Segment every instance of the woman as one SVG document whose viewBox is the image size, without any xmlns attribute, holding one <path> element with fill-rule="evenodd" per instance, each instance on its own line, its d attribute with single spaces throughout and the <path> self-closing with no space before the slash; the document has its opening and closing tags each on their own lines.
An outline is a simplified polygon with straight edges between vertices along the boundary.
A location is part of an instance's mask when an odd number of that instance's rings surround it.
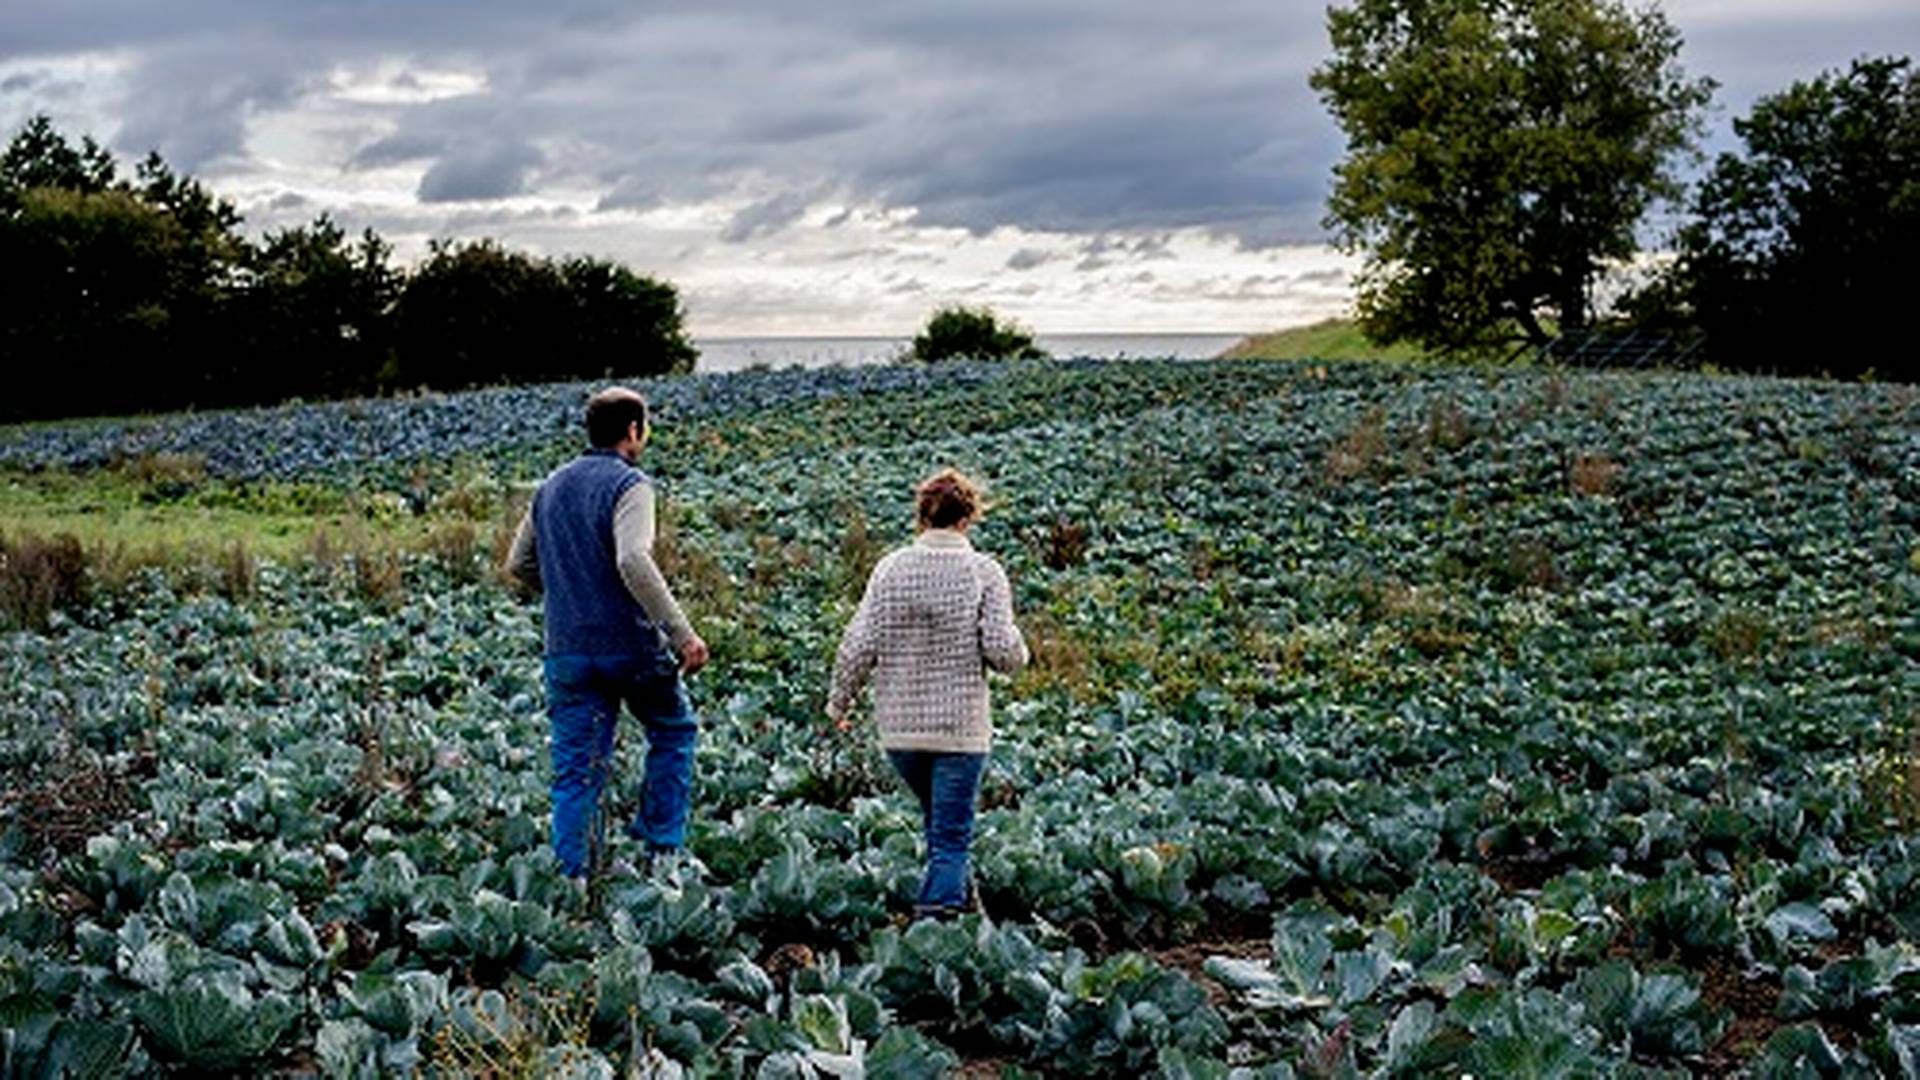
<svg viewBox="0 0 1920 1080">
<path fill-rule="evenodd" d="M 974 550 L 966 534 L 982 513 L 981 491 L 967 477 L 949 468 L 924 481 L 916 490 L 917 539 L 881 559 L 871 574 L 860 605 L 839 646 L 827 708 L 830 719 L 844 730 L 853 701 L 870 676 L 874 686 L 874 715 L 882 747 L 921 805 L 927 849 L 927 865 L 915 916 L 950 917 L 972 907 L 968 863 L 976 797 L 991 738 L 987 669 L 1012 674 L 1028 661 L 1028 649 L 1014 621 L 1008 577 L 994 558 Z"/>
</svg>

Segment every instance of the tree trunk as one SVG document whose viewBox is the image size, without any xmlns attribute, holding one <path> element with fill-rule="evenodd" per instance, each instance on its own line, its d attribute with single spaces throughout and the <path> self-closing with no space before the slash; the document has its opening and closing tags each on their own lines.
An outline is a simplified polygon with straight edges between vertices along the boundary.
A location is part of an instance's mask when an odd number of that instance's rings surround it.
<svg viewBox="0 0 1920 1080">
<path fill-rule="evenodd" d="M 1553 338 L 1544 330 L 1530 306 L 1522 304 L 1516 306 L 1516 319 L 1526 333 L 1527 340 L 1535 347 L 1545 347 Z"/>
<path fill-rule="evenodd" d="M 1562 334 L 1578 332 L 1587 328 L 1589 322 L 1587 306 L 1586 285 L 1584 276 L 1569 274 L 1561 283 L 1556 300 L 1559 311 L 1559 328 Z"/>
</svg>

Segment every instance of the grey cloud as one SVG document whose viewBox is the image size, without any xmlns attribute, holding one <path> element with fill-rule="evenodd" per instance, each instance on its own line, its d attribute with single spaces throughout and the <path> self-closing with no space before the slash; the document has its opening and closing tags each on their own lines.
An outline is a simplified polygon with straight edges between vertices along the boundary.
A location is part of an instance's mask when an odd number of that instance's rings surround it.
<svg viewBox="0 0 1920 1080">
<path fill-rule="evenodd" d="M 1347 270 L 1334 268 L 1306 271 L 1296 274 L 1294 279 L 1298 284 L 1309 284 L 1340 285 L 1346 283 L 1350 277 Z"/>
<path fill-rule="evenodd" d="M 542 156 L 535 148 L 524 143 L 510 142 L 475 149 L 457 150 L 436 162 L 421 179 L 417 195 L 425 203 L 476 201 L 509 197 L 526 192 L 529 173 L 542 162 Z"/>
<path fill-rule="evenodd" d="M 1179 257 L 1169 249 L 1171 237 L 1165 234 L 1138 238 L 1133 244 L 1132 251 L 1139 258 L 1149 260 L 1174 260 Z"/>
<path fill-rule="evenodd" d="M 347 163 L 351 168 L 371 168 L 405 163 L 438 157 L 447 151 L 448 140 L 438 133 L 422 132 L 405 132 L 384 137 L 363 145 L 353 152 Z"/>
<path fill-rule="evenodd" d="M 546 225 L 570 224 L 580 219 L 580 213 L 568 207 L 513 207 L 495 204 L 450 202 L 421 205 L 404 209 L 358 203 L 327 208 L 327 212 L 351 233 L 366 226 L 392 236 L 461 236 L 473 231 L 487 234 L 516 233 Z"/>
<path fill-rule="evenodd" d="M 1920 57 L 1920 4 L 1890 5 L 1884 13 L 1859 13 L 1850 18 L 1843 13 L 1827 21 L 1805 15 L 1787 23 L 1736 18 L 1713 27 L 1711 33 L 1689 33 L 1681 58 L 1690 75 L 1714 77 L 1721 85 L 1715 95 L 1716 111 L 1704 148 L 1711 154 L 1740 145 L 1732 130 L 1733 119 L 1746 116 L 1758 98 L 1783 91 L 1793 82 L 1812 79 L 1823 71 L 1844 70 L 1852 60 L 1864 56 L 1904 55 Z M 1670 19 L 1685 28 L 1679 16 L 1670 13 Z"/>
<path fill-rule="evenodd" d="M 250 116 L 288 106 L 298 100 L 308 76 L 305 66 L 293 59 L 296 41 L 234 39 L 213 39 L 151 55 L 138 66 L 127 94 L 118 105 L 123 124 L 113 138 L 114 146 L 133 156 L 156 150 L 182 172 L 207 172 L 218 162 L 238 162 L 245 158 L 247 126 Z M 250 51 L 246 64 L 230 64 L 229 47 Z"/>
<path fill-rule="evenodd" d="M 1008 259 L 1005 265 L 1009 270 L 1022 271 L 1033 269 L 1053 261 L 1059 257 L 1055 254 L 1029 248 L 1023 248 L 1014 252 Z"/>
<path fill-rule="evenodd" d="M 627 209 L 632 210 L 647 210 L 661 205 L 665 200 L 657 185 L 638 177 L 627 177 L 603 194 L 596 204 L 596 209 L 601 211 Z"/>
<path fill-rule="evenodd" d="M 1290 42 L 1318 34 L 1318 14 L 1285 15 L 1250 0 L 1227 0 L 1198 15 L 1153 5 L 1064 0 L 939 10 L 915 6 L 876 14 L 869 5 L 829 0 L 801 11 L 765 0 L 625 7 L 570 4 L 532 9 L 493 0 L 462 6 L 457 21 L 386 5 L 293 9 L 239 18 L 215 0 L 186 0 L 178 19 L 162 20 L 126 0 L 114 19 L 82 25 L 58 7 L 29 2 L 45 23 L 29 27 L 0 14 L 0 29 L 21 28 L 18 49 L 35 50 L 67 35 L 66 47 L 129 47 L 137 58 L 136 92 L 157 101 L 184 98 L 201 79 L 163 77 L 176 42 L 197 41 L 225 54 L 198 67 L 268 84 L 198 96 L 192 135 L 173 136 L 197 158 L 238 150 L 246 119 L 338 65 L 365 67 L 401 55 L 420 67 L 484 68 L 490 99 L 482 109 L 431 103 L 385 106 L 395 131 L 353 153 L 347 164 L 360 168 L 437 158 L 422 198 L 476 198 L 521 190 L 530 182 L 598 183 L 608 209 L 704 199 L 765 186 L 788 191 L 841 190 L 854 203 L 918 210 L 921 221 L 989 232 L 994 227 L 1154 230 L 1285 212 L 1285 169 L 1255 161 L 1261 146 L 1324 122 L 1305 100 Z M 530 176 L 516 163 L 460 150 L 476 140 L 534 135 L 573 151 Z M 765 236 L 798 218 L 788 196 L 749 207 L 727 229 L 736 238 Z M 277 46 L 257 51 L 235 41 L 232 24 Z M 1154 42 L 1156 63 L 1136 62 L 1146 41 Z"/>
<path fill-rule="evenodd" d="M 1150 294 L 1171 299 L 1203 299 L 1232 302 L 1267 301 L 1278 301 L 1296 298 L 1302 295 L 1289 274 L 1272 275 L 1214 276 L 1190 285 L 1175 285 L 1163 282 L 1154 287 Z"/>
<path fill-rule="evenodd" d="M 830 192 L 845 205 L 916 211 L 916 222 L 986 233 L 1003 226 L 1139 238 L 1195 226 L 1255 248 L 1324 238 L 1318 219 L 1342 140 L 1305 81 L 1327 50 L 1323 6 L 1238 0 L 1172 6 L 1146 0 L 981 0 L 963 5 L 872 4 L 827 0 L 801 7 L 767 0 L 671 0 L 642 6 L 578 0 L 531 6 L 499 0 L 431 4 L 250 5 L 238 0 L 185 0 L 167 5 L 108 0 L 76 5 L 17 0 L 0 6 L 0 60 L 110 51 L 131 58 L 115 145 L 137 154 L 154 145 L 183 169 L 244 156 L 248 126 L 303 101 L 339 65 L 363 71 L 403 58 L 419 72 L 440 68 L 484 72 L 488 92 L 468 99 L 367 108 L 392 134 L 343 155 L 345 167 L 434 161 L 421 198 L 490 198 L 551 184 L 597 191 L 606 209 L 743 197 L 754 192 Z M 1790 19 L 1701 18 L 1693 25 L 1677 0 L 1669 17 L 1687 38 L 1686 66 L 1726 80 L 1729 111 L 1743 114 L 1753 97 L 1866 52 L 1920 52 L 1920 19 L 1911 0 L 1863 0 L 1801 10 Z M 798 220 L 797 196 L 779 195 L 743 210 L 726 229 L 738 241 L 770 235 Z M 1080 252 L 1080 269 L 1157 258 L 1150 250 Z M 537 143 L 552 152 L 542 161 L 469 148 Z M 45 100 L 45 87 L 10 91 Z"/>
<path fill-rule="evenodd" d="M 1179 257 L 1170 250 L 1171 234 L 1164 233 L 1133 236 L 1118 236 L 1102 233 L 1089 238 L 1080 247 L 1081 252 L 1090 259 L 1105 260 L 1123 258 L 1138 260 L 1173 260 Z"/>
<path fill-rule="evenodd" d="M 46 76 L 38 73 L 19 73 L 0 81 L 0 93 L 23 93 L 32 89 L 44 81 Z"/>
<path fill-rule="evenodd" d="M 856 130 L 868 123 L 865 114 L 849 110 L 826 108 L 807 108 L 790 110 L 777 109 L 749 114 L 740 118 L 735 125 L 736 134 L 743 140 L 754 143 L 779 144 L 821 138 Z"/>
<path fill-rule="evenodd" d="M 798 192 L 783 192 L 745 207 L 735 213 L 719 234 L 721 239 L 732 243 L 744 242 L 758 235 L 768 235 L 786 228 L 803 216 L 809 204 L 807 197 Z"/>
<path fill-rule="evenodd" d="M 827 262 L 835 262 L 879 260 L 888 258 L 896 253 L 896 249 L 889 246 L 869 246 L 835 251 L 824 256 Z M 898 262 L 907 260 L 894 260 Z"/>
</svg>

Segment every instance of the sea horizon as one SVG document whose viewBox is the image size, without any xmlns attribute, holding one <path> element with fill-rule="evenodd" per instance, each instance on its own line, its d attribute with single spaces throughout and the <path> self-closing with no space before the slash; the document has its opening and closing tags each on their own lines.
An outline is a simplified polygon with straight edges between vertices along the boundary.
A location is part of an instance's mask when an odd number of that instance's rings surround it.
<svg viewBox="0 0 1920 1080">
<path fill-rule="evenodd" d="M 914 335 L 717 335 L 696 337 L 691 340 L 700 353 L 695 370 L 706 372 L 724 372 L 756 367 L 818 367 L 838 365 L 856 366 L 890 361 L 910 347 Z M 1035 334 L 1035 344 L 1055 357 L 1204 359 L 1215 356 L 1247 337 L 1252 332 L 1174 332 L 1124 333 L 1078 332 Z"/>
</svg>

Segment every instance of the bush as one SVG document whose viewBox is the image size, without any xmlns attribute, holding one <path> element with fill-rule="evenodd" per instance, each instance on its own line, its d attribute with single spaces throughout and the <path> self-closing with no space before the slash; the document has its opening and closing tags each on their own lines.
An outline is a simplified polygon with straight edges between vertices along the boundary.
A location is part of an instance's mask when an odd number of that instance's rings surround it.
<svg viewBox="0 0 1920 1080">
<path fill-rule="evenodd" d="M 49 538 L 26 534 L 12 538 L 0 536 L 0 628 L 44 629 L 53 611 L 83 605 L 88 597 L 88 557 L 79 540 L 68 533 Z"/>
<path fill-rule="evenodd" d="M 914 338 L 909 356 L 913 361 L 928 362 L 951 359 L 1046 359 L 1048 354 L 1035 345 L 1031 333 L 1010 321 L 1002 323 L 989 308 L 975 309 L 957 305 L 936 310 L 922 332 Z"/>
</svg>

